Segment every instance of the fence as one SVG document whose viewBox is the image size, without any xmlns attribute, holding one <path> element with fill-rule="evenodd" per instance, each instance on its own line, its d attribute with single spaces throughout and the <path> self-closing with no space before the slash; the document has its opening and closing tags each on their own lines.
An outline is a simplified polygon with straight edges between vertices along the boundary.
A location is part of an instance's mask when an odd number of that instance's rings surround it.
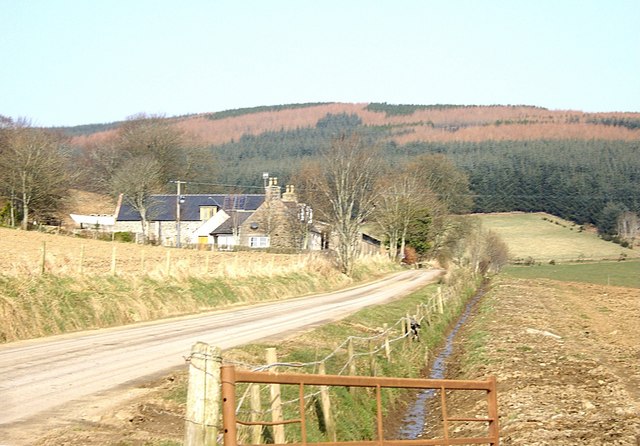
<svg viewBox="0 0 640 446">
<path fill-rule="evenodd" d="M 92 241 L 60 236 L 42 241 L 18 244 L 14 241 L 7 241 L 1 246 L 11 253 L 11 258 L 7 258 L 0 269 L 1 275 L 16 276 L 47 274 L 62 276 L 117 276 L 151 276 L 155 278 L 178 276 L 243 277 L 256 275 L 271 276 L 300 271 L 312 264 L 319 265 L 327 261 L 321 253 L 275 254 L 262 251 L 224 252 L 191 250 L 139 245 L 128 243 Z"/>
<path fill-rule="evenodd" d="M 390 327 L 386 323 L 370 337 L 350 336 L 323 358 L 305 363 L 278 362 L 275 349 L 267 349 L 266 365 L 255 366 L 234 362 L 253 373 L 286 368 L 307 369 L 315 375 L 301 375 L 306 377 L 324 375 L 328 365 L 333 369 L 334 375 L 349 379 L 338 385 L 348 387 L 351 393 L 359 387 L 368 387 L 372 381 L 357 380 L 377 376 L 381 361 L 391 361 L 395 351 L 394 344 L 404 345 L 417 340 L 414 328 L 419 325 L 426 328 L 453 303 L 460 300 L 461 288 L 454 286 L 443 290 L 439 287 L 436 294 L 417 306 L 415 315 L 403 317 Z M 318 417 L 322 419 L 322 429 L 330 441 L 336 442 L 336 429 L 327 386 L 336 379 L 331 377 L 328 384 L 317 384 L 316 392 L 300 394 L 294 391 L 287 394 L 288 400 L 284 401 L 278 383 L 267 386 L 251 385 L 247 386 L 239 399 L 235 412 L 244 418 L 243 435 L 251 439 L 251 445 L 264 442 L 265 426 L 269 429 L 270 442 L 280 444 L 285 443 L 285 425 L 281 424 L 283 408 L 313 403 L 317 405 Z M 219 426 L 217 422 L 220 411 L 219 371 L 222 366 L 220 350 L 198 342 L 190 357 L 189 405 L 198 404 L 198 409 L 187 409 L 185 444 L 189 446 L 216 444 L 216 438 Z M 489 392 L 490 406 L 489 415 L 483 418 L 447 416 L 444 394 L 450 387 L 442 386 L 443 381 L 429 382 L 416 380 L 401 388 L 430 389 L 437 388 L 441 393 L 440 409 L 445 411 L 442 418 L 447 425 L 442 428 L 442 440 L 450 443 L 419 443 L 424 444 L 456 444 L 457 438 L 448 438 L 448 431 L 450 422 L 486 423 L 489 428 L 488 434 L 474 437 L 479 442 L 497 444 L 497 420 L 495 400 L 495 381 L 488 390 L 486 380 L 476 385 Z M 391 444 L 380 435 L 376 444 Z M 428 348 L 424 348 L 424 365 L 428 363 Z M 266 425 L 263 418 L 269 415 L 273 419 Z M 355 377 L 357 373 L 356 362 L 361 374 L 370 376 Z M 244 379 L 244 371 L 236 371 Z M 352 381 L 346 374 L 354 377 L 356 381 Z M 242 409 L 247 403 L 251 407 Z"/>
<path fill-rule="evenodd" d="M 397 446 L 412 445 L 499 444 L 498 415 L 495 376 L 485 381 L 440 380 L 420 379 L 298 374 L 282 374 L 236 370 L 234 366 L 222 366 L 221 370 L 224 446 L 237 446 L 237 424 L 248 426 L 279 426 L 296 423 L 300 425 L 300 442 L 288 444 L 299 445 L 366 445 Z M 338 386 L 354 388 L 363 387 L 375 389 L 376 409 L 376 440 L 345 441 L 337 442 L 334 438 L 332 441 L 307 443 L 307 424 L 305 386 Z M 391 440 L 385 438 L 381 393 L 383 388 L 422 389 L 439 390 L 441 395 L 442 436 L 437 438 L 414 440 Z M 239 420 L 236 415 L 236 383 L 255 383 L 279 385 L 283 384 L 296 385 L 299 390 L 299 405 L 297 418 L 285 420 L 278 414 L 272 422 Z M 448 415 L 446 395 L 447 390 L 480 391 L 486 392 L 487 404 L 487 417 L 452 417 Z M 457 422 L 486 424 L 488 428 L 487 436 L 455 436 L 450 433 L 451 425 Z M 276 444 L 284 444 L 284 438 L 274 440 Z"/>
</svg>

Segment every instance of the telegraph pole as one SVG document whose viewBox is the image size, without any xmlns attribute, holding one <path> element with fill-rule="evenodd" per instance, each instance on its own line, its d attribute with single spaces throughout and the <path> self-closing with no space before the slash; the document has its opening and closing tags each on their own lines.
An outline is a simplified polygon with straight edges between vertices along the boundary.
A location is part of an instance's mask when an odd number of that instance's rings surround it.
<svg viewBox="0 0 640 446">
<path fill-rule="evenodd" d="M 175 180 L 174 183 L 176 183 L 177 188 L 176 201 L 176 247 L 181 249 L 181 204 L 184 200 L 181 194 L 181 184 L 186 184 L 186 182 L 178 180 Z"/>
</svg>

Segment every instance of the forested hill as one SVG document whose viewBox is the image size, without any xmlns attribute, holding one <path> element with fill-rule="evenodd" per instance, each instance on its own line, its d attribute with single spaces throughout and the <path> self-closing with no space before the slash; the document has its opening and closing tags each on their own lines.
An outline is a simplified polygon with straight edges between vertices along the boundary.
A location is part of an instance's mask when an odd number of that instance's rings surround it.
<svg viewBox="0 0 640 446">
<path fill-rule="evenodd" d="M 220 144 L 237 140 L 246 134 L 255 136 L 267 132 L 273 132 L 315 127 L 318 121 L 328 114 L 342 114 L 355 115 L 360 119 L 363 126 L 389 129 L 389 138 L 399 144 L 417 141 L 436 141 L 441 142 L 462 141 L 473 142 L 489 140 L 587 139 L 630 140 L 640 140 L 640 113 L 585 113 L 578 111 L 561 111 L 529 106 L 506 106 L 422 105 L 394 105 L 383 103 L 355 104 L 334 103 L 311 103 L 259 107 L 231 110 L 220 112 L 169 118 L 177 126 L 195 135 L 203 142 L 210 144 Z M 74 137 L 79 144 L 102 136 L 116 127 L 118 123 L 73 126 L 61 130 Z"/>
<path fill-rule="evenodd" d="M 527 106 L 392 105 L 383 103 L 359 104 L 316 103 L 258 107 L 166 119 L 173 125 L 195 138 L 206 147 L 216 166 L 214 171 L 202 172 L 202 180 L 212 183 L 248 187 L 261 185 L 261 172 L 267 171 L 286 181 L 297 171 L 303 161 L 313 157 L 340 133 L 358 132 L 370 143 L 381 147 L 390 164 L 399 165 L 411 157 L 425 153 L 443 153 L 468 174 L 477 212 L 512 211 L 544 211 L 581 223 L 594 223 L 605 233 L 615 233 L 616 218 L 625 210 L 640 214 L 640 113 L 585 113 L 578 111 L 559 111 Z M 77 147 L 100 144 L 115 130 L 110 125 L 67 129 Z"/>
</svg>

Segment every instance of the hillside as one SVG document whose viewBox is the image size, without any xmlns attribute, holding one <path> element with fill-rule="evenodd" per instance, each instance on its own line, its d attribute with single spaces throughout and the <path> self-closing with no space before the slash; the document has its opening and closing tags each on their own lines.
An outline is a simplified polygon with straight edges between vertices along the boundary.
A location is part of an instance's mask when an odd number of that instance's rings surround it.
<svg viewBox="0 0 640 446">
<path fill-rule="evenodd" d="M 640 215 L 640 113 L 586 113 L 578 111 L 554 110 L 530 106 L 392 105 L 383 103 L 355 104 L 330 103 L 267 106 L 169 118 L 164 120 L 198 142 L 200 162 L 191 172 L 189 191 L 203 193 L 240 191 L 249 192 L 262 187 L 262 172 L 271 172 L 284 184 L 298 174 L 306 161 L 317 159 L 319 152 L 340 134 L 359 133 L 366 144 L 379 148 L 385 160 L 392 168 L 425 154 L 446 156 L 469 177 L 469 188 L 474 200 L 473 212 L 486 213 L 516 211 L 549 213 L 580 224 L 595 225 L 603 235 L 615 235 L 618 215 L 626 211 Z M 117 132 L 112 123 L 62 129 L 70 135 L 82 162 L 89 164 Z M 187 161 L 170 166 L 189 165 Z"/>
<path fill-rule="evenodd" d="M 483 227 L 497 233 L 509 247 L 511 261 L 528 262 L 533 261 L 547 263 L 551 261 L 560 262 L 599 260 L 612 260 L 640 258 L 640 250 L 624 248 L 617 244 L 600 239 L 593 231 L 586 231 L 579 226 L 565 220 L 542 213 L 506 213 L 502 214 L 487 214 L 477 215 L 481 222 Z"/>
<path fill-rule="evenodd" d="M 297 104 L 268 107 L 260 107 L 172 118 L 176 126 L 195 135 L 204 144 L 222 144 L 236 140 L 245 135 L 258 135 L 262 133 L 314 127 L 320 119 L 328 114 L 340 114 L 357 115 L 366 126 L 391 129 L 389 138 L 399 144 L 420 141 L 442 142 L 461 141 L 474 142 L 490 140 L 500 141 L 509 140 L 565 139 L 634 140 L 640 140 L 640 113 L 586 113 L 578 111 L 550 110 L 540 107 L 522 106 L 406 105 L 393 105 L 381 103 L 358 104 L 338 103 L 321 104 Z M 81 145 L 100 140 L 113 131 L 112 125 L 81 126 L 68 129 L 69 134 L 84 133 L 74 137 L 74 143 Z"/>
</svg>

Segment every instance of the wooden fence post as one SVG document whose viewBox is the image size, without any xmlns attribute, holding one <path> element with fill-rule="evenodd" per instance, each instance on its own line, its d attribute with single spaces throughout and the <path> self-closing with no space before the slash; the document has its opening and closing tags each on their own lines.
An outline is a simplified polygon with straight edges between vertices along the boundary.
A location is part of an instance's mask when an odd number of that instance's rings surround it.
<svg viewBox="0 0 640 446">
<path fill-rule="evenodd" d="M 332 416 L 328 386 L 320 386 L 321 406 L 323 416 L 324 420 L 324 424 L 329 441 L 336 442 L 337 438 L 336 426 Z M 319 365 L 318 373 L 322 375 L 326 375 L 325 365 L 322 361 Z"/>
<path fill-rule="evenodd" d="M 438 309 L 439 314 L 443 314 L 444 312 L 444 307 L 442 291 L 441 287 L 438 287 L 437 299 Z"/>
<path fill-rule="evenodd" d="M 384 339 L 384 343 L 385 355 L 388 361 L 390 361 L 391 357 L 390 345 L 389 342 L 388 325 L 387 323 L 383 323 Z"/>
<path fill-rule="evenodd" d="M 171 272 L 171 251 L 167 250 L 166 262 L 166 266 L 165 271 L 166 271 L 166 275 L 169 276 Z"/>
<path fill-rule="evenodd" d="M 283 421 L 283 412 L 281 398 L 281 388 L 279 384 L 270 384 L 271 400 L 271 404 L 272 422 L 279 422 Z M 283 424 L 277 424 L 273 426 L 274 442 L 277 444 L 285 444 L 285 430 Z M 277 354 L 275 348 L 267 348 L 266 353 L 266 359 L 268 364 L 273 364 L 277 363 Z"/>
<path fill-rule="evenodd" d="M 216 446 L 220 409 L 220 398 L 221 394 L 220 383 L 220 368 L 222 360 L 220 348 L 211 346 L 202 342 L 197 342 L 192 348 L 190 363 L 185 428 L 185 446 Z"/>
<path fill-rule="evenodd" d="M 253 383 L 251 385 L 250 398 L 250 402 L 251 414 L 250 418 L 252 422 L 256 422 L 261 421 L 262 405 L 261 403 L 260 386 L 259 384 Z M 259 425 L 255 425 L 251 427 L 251 438 L 252 444 L 262 444 L 262 430 L 263 426 Z"/>
<path fill-rule="evenodd" d="M 116 275 L 116 248 L 115 243 L 112 247 L 111 269 L 111 275 L 114 276 Z"/>
<path fill-rule="evenodd" d="M 46 269 L 46 241 L 43 241 L 42 245 L 42 249 L 40 267 L 40 274 L 44 274 Z"/>
<path fill-rule="evenodd" d="M 82 275 L 84 271 L 84 262 L 85 250 L 85 246 L 83 243 L 80 248 L 80 253 L 79 270 L 79 274 Z"/>
<path fill-rule="evenodd" d="M 376 376 L 377 374 L 377 370 L 375 352 L 376 349 L 374 341 L 370 339 L 368 342 L 369 351 L 369 355 L 370 375 L 372 376 Z"/>
<path fill-rule="evenodd" d="M 353 341 L 351 337 L 349 337 L 347 343 L 347 352 L 349 364 L 349 375 L 353 375 L 352 376 L 357 374 L 356 369 L 356 367 L 354 349 Z"/>
</svg>

